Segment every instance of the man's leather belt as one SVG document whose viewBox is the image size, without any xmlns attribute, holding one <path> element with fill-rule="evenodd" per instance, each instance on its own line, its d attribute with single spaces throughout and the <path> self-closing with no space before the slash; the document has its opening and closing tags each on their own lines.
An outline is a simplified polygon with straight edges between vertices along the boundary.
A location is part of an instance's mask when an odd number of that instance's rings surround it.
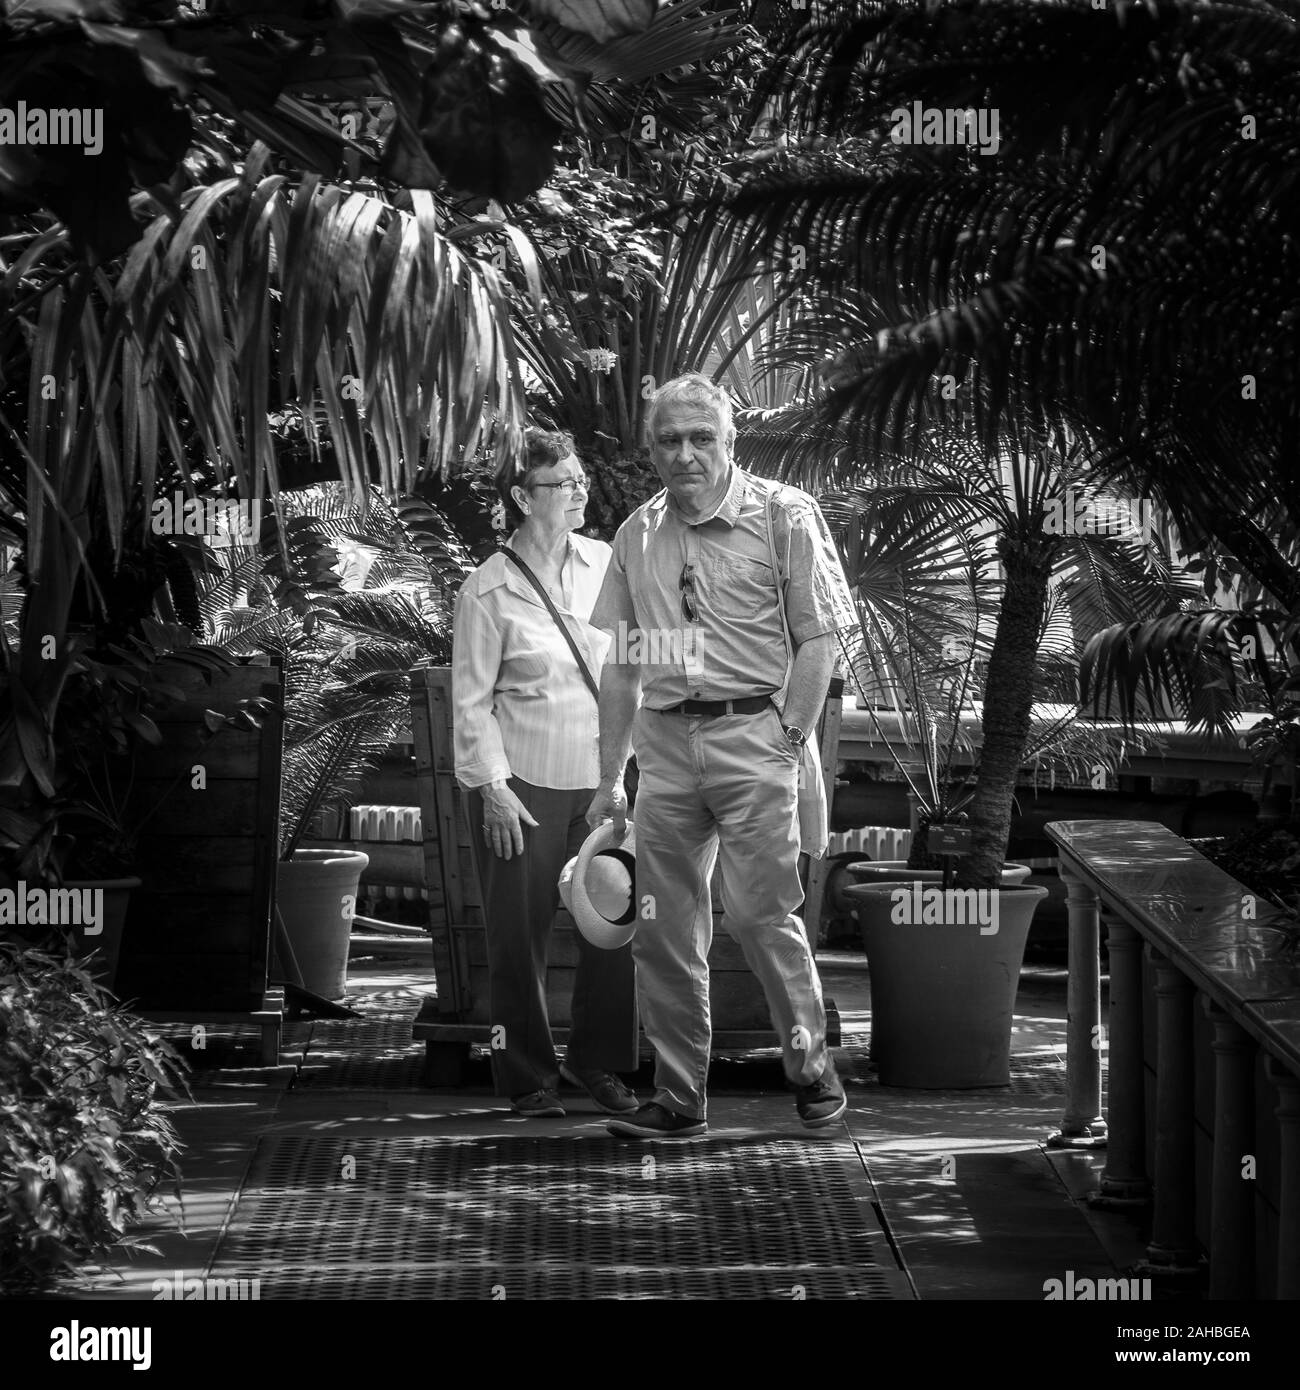
<svg viewBox="0 0 1300 1390">
<path fill-rule="evenodd" d="M 770 707 L 772 700 L 771 695 L 762 695 L 735 700 L 709 702 L 711 701 L 688 700 L 680 704 L 660 711 L 666 713 L 710 716 L 717 716 L 737 714 L 756 714 Z"/>
</svg>

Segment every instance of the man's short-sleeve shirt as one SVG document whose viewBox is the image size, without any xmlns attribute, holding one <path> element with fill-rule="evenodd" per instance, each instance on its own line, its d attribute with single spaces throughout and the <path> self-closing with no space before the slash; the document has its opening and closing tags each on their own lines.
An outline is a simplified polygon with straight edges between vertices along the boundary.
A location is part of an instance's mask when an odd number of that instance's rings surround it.
<svg viewBox="0 0 1300 1390">
<path fill-rule="evenodd" d="M 689 699 L 714 700 L 737 699 L 779 691 L 785 684 L 788 660 L 766 532 L 765 501 L 771 491 L 773 535 L 790 633 L 795 648 L 813 637 L 858 625 L 857 611 L 826 523 L 815 500 L 801 491 L 759 479 L 734 465 L 728 489 L 712 514 L 695 522 L 685 519 L 666 489 L 636 510 L 618 530 L 605 580 L 589 621 L 613 638 L 608 658 L 639 666 L 643 701 L 650 709 L 663 709 Z M 683 575 L 694 603 L 695 619 L 683 607 Z"/>
</svg>

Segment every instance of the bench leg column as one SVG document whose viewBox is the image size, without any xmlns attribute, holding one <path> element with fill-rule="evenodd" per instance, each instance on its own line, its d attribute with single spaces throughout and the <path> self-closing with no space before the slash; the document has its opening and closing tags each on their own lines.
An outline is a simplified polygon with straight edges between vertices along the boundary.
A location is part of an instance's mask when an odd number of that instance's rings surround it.
<svg viewBox="0 0 1300 1390">
<path fill-rule="evenodd" d="M 1276 1300 L 1300 1301 L 1300 1077 L 1271 1058 L 1267 1061 L 1268 1075 L 1278 1088 L 1278 1103 L 1275 1113 L 1279 1121 L 1279 1166 L 1280 1180 L 1278 1230 L 1278 1258 Z"/>
<path fill-rule="evenodd" d="M 1059 1129 L 1047 1141 L 1050 1148 L 1102 1148 L 1107 1144 L 1107 1123 L 1101 1113 L 1099 900 L 1093 889 L 1077 876 L 1062 869 L 1060 876 L 1067 886 L 1069 919 L 1067 1001 L 1067 1108 Z"/>
<path fill-rule="evenodd" d="M 1129 1209 L 1147 1204 L 1151 1197 L 1151 1184 L 1146 1170 L 1145 1095 L 1142 1031 L 1141 939 L 1138 933 L 1103 907 L 1101 916 L 1106 923 L 1110 973 L 1109 1008 L 1109 1087 L 1107 1163 L 1101 1177 L 1099 1193 L 1090 1200 L 1093 1206 L 1110 1209 Z"/>
<path fill-rule="evenodd" d="M 1169 1276 L 1190 1276 L 1200 1271 L 1200 1251 L 1195 1232 L 1193 1052 L 1193 985 L 1163 953 L 1150 948 L 1150 957 L 1155 966 L 1158 1026 L 1155 1175 L 1152 1237 L 1147 1249 L 1148 1272 Z"/>
<path fill-rule="evenodd" d="M 1215 1120 L 1213 1154 L 1209 1292 L 1210 1299 L 1249 1299 L 1254 1296 L 1255 1265 L 1254 1181 L 1243 1175 L 1243 1162 L 1254 1150 L 1254 1042 L 1227 1013 L 1206 996 L 1202 1002 L 1214 1025 L 1215 1083 Z"/>
</svg>

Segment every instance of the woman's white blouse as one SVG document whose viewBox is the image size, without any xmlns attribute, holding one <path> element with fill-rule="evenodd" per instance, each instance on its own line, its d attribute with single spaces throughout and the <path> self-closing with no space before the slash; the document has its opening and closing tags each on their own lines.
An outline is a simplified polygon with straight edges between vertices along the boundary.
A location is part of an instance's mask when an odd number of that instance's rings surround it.
<svg viewBox="0 0 1300 1390">
<path fill-rule="evenodd" d="M 453 734 L 456 776 L 463 787 L 471 788 L 514 775 L 533 785 L 557 789 L 595 788 L 599 782 L 598 710 L 570 649 L 531 583 L 503 554 L 493 554 L 463 584 L 455 604 L 453 636 Z M 611 638 L 588 623 L 612 553 L 606 543 L 573 534 L 562 570 L 563 598 L 554 600 L 597 683 Z"/>
</svg>

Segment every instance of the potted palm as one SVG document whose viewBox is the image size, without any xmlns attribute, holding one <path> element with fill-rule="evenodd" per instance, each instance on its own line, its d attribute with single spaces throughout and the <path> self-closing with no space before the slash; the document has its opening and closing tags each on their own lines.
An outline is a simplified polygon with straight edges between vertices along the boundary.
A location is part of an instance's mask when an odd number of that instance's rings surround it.
<svg viewBox="0 0 1300 1390">
<path fill-rule="evenodd" d="M 974 787 L 972 776 L 956 772 L 958 754 L 971 755 L 972 745 L 962 717 L 975 715 L 979 672 L 986 662 L 996 601 L 987 546 L 965 529 L 949 527 L 931 499 L 902 488 L 879 488 L 823 498 L 822 506 L 834 532 L 859 609 L 859 628 L 839 634 L 842 664 L 851 672 L 861 708 L 869 714 L 878 738 L 907 786 L 914 813 L 912 844 L 906 861 L 872 861 L 849 865 L 849 872 L 870 882 L 940 878 L 946 860 L 932 844 L 949 828 L 965 827 Z M 1004 882 L 1021 882 L 1031 871 L 1024 865 L 1006 865 L 1003 870 Z"/>
<path fill-rule="evenodd" d="M 1007 1084 L 1011 1012 L 1031 914 L 1046 890 L 1004 882 L 1005 852 L 1020 771 L 1027 764 L 1078 776 L 1083 769 L 1113 776 L 1119 750 L 1110 738 L 1078 716 L 1076 642 L 1098 627 L 1098 617 L 1120 606 L 1151 612 L 1173 603 L 1184 590 L 1139 565 L 1140 543 L 1134 532 L 1058 534 L 1045 525 L 1054 501 L 1087 484 L 1078 450 L 986 459 L 981 452 L 933 437 L 909 459 L 879 458 L 879 482 L 823 503 L 860 604 L 861 629 L 845 642 L 845 654 L 877 729 L 917 800 L 919 825 L 903 883 L 878 890 L 865 883 L 851 890 L 868 944 L 873 986 L 873 1052 L 886 1080 L 899 1084 L 949 1086 Z M 976 765 L 966 782 L 952 776 L 964 716 L 981 731 Z M 835 430 L 812 429 L 824 452 L 838 441 Z M 944 871 L 936 872 L 937 835 L 948 853 Z M 942 1016 L 946 1037 L 931 1024 Z M 803 448 L 803 463 L 819 451 Z"/>
<path fill-rule="evenodd" d="M 460 539 L 441 512 L 415 497 L 386 498 L 377 491 L 352 500 L 335 484 L 278 496 L 256 542 L 232 545 L 218 558 L 218 571 L 201 585 L 200 606 L 213 635 L 231 651 L 271 653 L 284 664 L 285 728 L 276 904 L 306 991 L 328 1001 L 344 995 L 349 944 L 360 878 L 369 861 L 364 852 L 311 846 L 311 838 L 329 811 L 340 806 L 407 723 L 409 670 L 422 662 L 444 664 L 450 660 L 453 593 L 471 566 Z"/>
<path fill-rule="evenodd" d="M 849 872 L 868 881 L 845 889 L 859 919 L 872 979 L 872 1052 L 884 1083 L 915 1086 L 970 1086 L 1007 1084 L 1010 1028 L 1021 962 L 1034 910 L 1047 890 L 1017 888 L 1031 873 L 1027 865 L 1002 865 L 1000 886 L 992 892 L 955 887 L 955 865 L 969 845 L 969 808 L 980 774 L 956 775 L 957 754 L 973 752 L 962 716 L 975 716 L 996 623 L 999 596 L 990 529 L 952 525 L 937 494 L 897 484 L 828 497 L 822 501 L 859 606 L 859 627 L 840 636 L 842 654 L 880 740 L 910 789 L 917 823 L 907 862 L 851 864 Z M 1039 722 L 1027 751 L 1057 768 L 1074 768 L 1100 751 L 1091 731 L 1063 715 Z"/>
<path fill-rule="evenodd" d="M 1002 881 L 1014 802 L 1025 765 L 1113 778 L 1121 749 L 1107 734 L 1079 717 L 1077 648 L 1115 611 L 1151 617 L 1175 609 L 1195 587 L 1167 558 L 1165 537 L 1131 523 L 1132 511 L 1101 491 L 1089 474 L 1086 448 L 1076 439 L 1007 440 L 1000 452 L 935 430 L 904 456 L 880 451 L 873 457 L 873 480 L 842 502 L 830 497 L 823 503 L 863 609 L 861 643 L 847 654 L 882 735 L 888 722 L 872 705 L 883 695 L 902 715 L 894 730 L 907 734 L 910 718 L 926 780 L 914 780 L 899 746 L 890 752 L 915 792 L 927 832 L 914 846 L 903 898 L 860 887 L 858 905 L 875 903 L 898 938 L 899 979 L 912 990 L 923 967 L 915 945 L 926 936 L 934 943 L 933 973 L 917 994 L 896 993 L 879 972 L 873 974 L 874 1033 L 883 1039 L 882 1007 L 908 1037 L 899 1056 L 933 1058 L 934 1068 L 908 1071 L 908 1084 L 937 1086 L 1007 1084 L 1011 1011 L 1029 919 L 1044 891 Z M 808 404 L 746 421 L 737 444 L 743 458 L 815 490 L 844 475 L 856 438 L 833 420 L 834 400 L 827 409 Z M 938 917 L 951 910 L 967 937 L 975 914 L 983 920 L 975 948 L 1006 1003 L 993 1010 L 971 985 L 972 960 L 942 946 Z M 929 1023 L 943 989 L 954 999 L 953 1029 L 965 1008 L 986 1018 L 978 1037 L 996 1039 L 987 1048 L 956 1032 L 941 1040 Z M 967 817 L 945 840 L 951 870 L 929 886 L 911 870 L 924 864 L 942 815 Z M 979 730 L 978 760 L 967 787 L 950 776 L 964 713 Z M 1061 528 L 1053 519 L 1081 512 L 1079 499 L 1113 513 L 1114 526 Z M 876 563 L 890 536 L 897 538 L 891 567 Z M 982 1049 L 988 1060 L 973 1070 L 968 1064 Z"/>
</svg>

